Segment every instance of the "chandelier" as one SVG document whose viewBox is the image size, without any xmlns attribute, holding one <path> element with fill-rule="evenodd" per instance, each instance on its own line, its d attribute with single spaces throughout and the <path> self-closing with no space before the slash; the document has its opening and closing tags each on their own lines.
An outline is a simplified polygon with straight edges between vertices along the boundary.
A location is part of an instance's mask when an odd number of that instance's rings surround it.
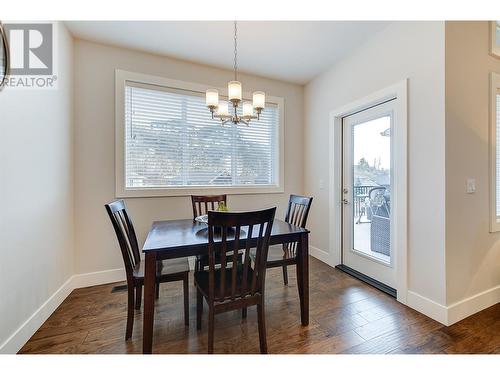
<svg viewBox="0 0 500 375">
<path fill-rule="evenodd" d="M 228 97 L 231 107 L 231 114 L 229 111 L 229 103 L 226 101 L 219 102 L 219 95 L 218 91 L 214 89 L 210 89 L 206 91 L 206 104 L 210 111 L 213 119 L 218 117 L 223 125 L 230 123 L 237 125 L 241 123 L 248 126 L 252 119 L 260 120 L 260 115 L 265 106 L 265 93 L 261 91 L 255 91 L 253 94 L 253 103 L 247 102 L 242 102 L 242 85 L 237 79 L 237 23 L 235 20 L 234 25 L 234 80 L 228 82 Z M 242 116 L 238 115 L 237 110 L 242 103 Z M 254 114 L 254 109 L 256 114 Z"/>
</svg>

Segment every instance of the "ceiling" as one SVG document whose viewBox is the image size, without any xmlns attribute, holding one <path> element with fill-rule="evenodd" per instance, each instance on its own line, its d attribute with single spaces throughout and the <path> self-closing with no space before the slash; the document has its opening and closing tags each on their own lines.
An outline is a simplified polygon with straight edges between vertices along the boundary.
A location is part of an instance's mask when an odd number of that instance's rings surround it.
<svg viewBox="0 0 500 375">
<path fill-rule="evenodd" d="M 387 26 L 390 22 L 376 21 L 238 21 L 238 62 L 239 70 L 244 72 L 281 80 L 302 84 L 306 83 L 377 33 Z M 78 38 L 172 57 L 222 68 L 233 69 L 233 22 L 229 21 L 67 21 L 66 24 L 73 35 Z"/>
</svg>

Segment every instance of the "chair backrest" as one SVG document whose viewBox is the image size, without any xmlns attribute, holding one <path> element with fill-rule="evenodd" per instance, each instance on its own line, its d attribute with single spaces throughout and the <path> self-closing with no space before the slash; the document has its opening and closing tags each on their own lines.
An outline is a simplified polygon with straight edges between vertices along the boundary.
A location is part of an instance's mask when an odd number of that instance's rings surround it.
<svg viewBox="0 0 500 375">
<path fill-rule="evenodd" d="M 385 196 L 387 190 L 386 187 L 381 186 L 379 187 L 372 188 L 369 192 L 370 209 L 371 209 L 373 215 L 376 215 L 386 217 L 390 217 L 390 208 L 387 203 L 386 194 Z"/>
<path fill-rule="evenodd" d="M 266 265 L 269 243 L 276 207 L 264 210 L 249 212 L 223 212 L 209 211 L 208 216 L 208 229 L 209 245 L 208 250 L 209 262 L 209 298 L 219 302 L 240 297 L 252 296 L 256 294 L 263 294 L 265 279 Z M 221 277 L 218 291 L 215 290 L 215 263 L 216 253 L 220 255 Z M 254 266 L 252 269 L 250 251 L 255 248 Z M 245 249 L 244 256 L 239 258 L 239 249 Z M 227 268 L 228 263 L 232 263 L 231 268 Z M 243 276 L 238 279 L 238 274 Z"/>
<path fill-rule="evenodd" d="M 224 193 L 224 195 L 191 195 L 193 214 L 193 221 L 197 217 L 201 215 L 207 214 L 209 210 L 216 210 L 221 202 L 223 202 L 225 206 L 227 203 L 227 197 Z M 217 202 L 217 206 L 215 205 Z"/>
<path fill-rule="evenodd" d="M 383 199 L 386 189 L 386 188 L 382 186 L 378 186 L 378 187 L 371 188 L 369 191 L 368 196 L 371 201 L 374 201 L 381 200 L 382 197 Z"/>
<path fill-rule="evenodd" d="M 132 278 L 133 270 L 140 262 L 140 254 L 137 239 L 133 225 L 123 200 L 118 200 L 105 205 L 107 211 L 118 239 L 124 263 L 127 276 L 127 279 Z"/>
<path fill-rule="evenodd" d="M 300 227 L 305 228 L 307 221 L 308 216 L 312 202 L 313 197 L 308 197 L 296 195 L 290 195 L 288 207 L 285 217 L 286 222 Z M 289 254 L 289 256 L 295 256 L 298 244 L 298 242 L 283 244 L 283 251 Z"/>
<path fill-rule="evenodd" d="M 290 195 L 288 207 L 285 217 L 286 222 L 300 227 L 305 228 L 308 216 L 312 202 L 313 197 L 308 197 L 296 195 Z"/>
</svg>

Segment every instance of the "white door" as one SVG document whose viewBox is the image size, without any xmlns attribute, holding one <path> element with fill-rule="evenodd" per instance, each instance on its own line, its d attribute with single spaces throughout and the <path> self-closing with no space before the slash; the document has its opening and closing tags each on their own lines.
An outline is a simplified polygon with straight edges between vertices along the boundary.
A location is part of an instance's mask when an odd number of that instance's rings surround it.
<svg viewBox="0 0 500 375">
<path fill-rule="evenodd" d="M 393 167 L 391 133 L 393 126 L 395 99 L 342 118 L 343 151 L 342 192 L 343 203 L 342 218 L 342 264 L 358 272 L 390 287 L 396 289 L 395 255 L 392 246 L 393 230 L 393 217 L 391 207 L 391 194 L 393 183 Z"/>
</svg>

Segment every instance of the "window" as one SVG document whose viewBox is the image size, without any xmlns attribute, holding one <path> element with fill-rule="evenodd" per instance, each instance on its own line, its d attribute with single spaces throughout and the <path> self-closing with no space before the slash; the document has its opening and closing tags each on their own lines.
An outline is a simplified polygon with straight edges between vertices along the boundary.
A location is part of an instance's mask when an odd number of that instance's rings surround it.
<svg viewBox="0 0 500 375">
<path fill-rule="evenodd" d="M 214 193 L 218 190 L 231 193 L 276 192 L 281 191 L 281 133 L 279 101 L 267 103 L 259 121 L 253 119 L 249 126 L 221 126 L 220 121 L 212 118 L 205 105 L 204 88 L 191 84 L 151 77 L 142 80 L 133 73 L 117 71 L 117 196 L 136 196 L 185 195 L 195 193 Z"/>
<path fill-rule="evenodd" d="M 490 117 L 491 141 L 491 162 L 490 179 L 491 183 L 490 192 L 491 207 L 490 228 L 492 232 L 500 231 L 500 74 L 491 73 L 491 113 Z"/>
</svg>

